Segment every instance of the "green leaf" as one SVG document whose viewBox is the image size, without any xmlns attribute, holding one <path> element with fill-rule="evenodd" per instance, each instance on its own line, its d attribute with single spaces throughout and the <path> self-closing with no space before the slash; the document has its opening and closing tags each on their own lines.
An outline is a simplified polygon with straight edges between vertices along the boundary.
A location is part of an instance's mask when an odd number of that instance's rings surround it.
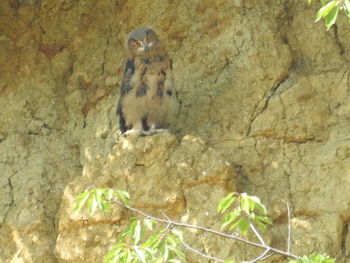
<svg viewBox="0 0 350 263">
<path fill-rule="evenodd" d="M 260 230 L 265 231 L 267 228 L 267 224 L 271 225 L 272 224 L 272 220 L 265 216 L 256 216 L 254 220 L 253 219 L 253 223 L 257 225 L 258 226 Z"/>
<path fill-rule="evenodd" d="M 122 248 L 126 246 L 126 243 L 124 242 L 119 242 L 117 243 L 113 246 L 113 247 L 111 251 L 114 250 L 118 250 L 116 249 Z"/>
<path fill-rule="evenodd" d="M 316 254 L 314 253 L 308 256 L 304 256 L 301 258 L 297 259 L 289 260 L 289 263 L 334 263 L 335 261 L 335 259 L 331 258 L 327 255 L 323 254 Z"/>
<path fill-rule="evenodd" d="M 244 218 L 241 220 L 240 220 L 239 224 L 237 226 L 241 233 L 245 236 L 247 233 L 250 226 L 249 221 L 248 219 Z"/>
<path fill-rule="evenodd" d="M 136 263 L 140 262 L 137 256 L 136 252 L 129 252 L 127 255 L 127 256 L 124 262 L 121 263 Z"/>
<path fill-rule="evenodd" d="M 309 255 L 309 257 L 313 262 L 322 263 L 331 263 L 335 262 L 335 259 L 331 258 L 327 255 L 323 254 L 318 254 L 312 253 L 314 254 Z"/>
<path fill-rule="evenodd" d="M 95 196 L 94 194 L 90 196 L 87 202 L 89 214 L 92 215 L 95 213 L 96 209 L 98 206 L 98 204 L 96 200 L 96 194 Z"/>
<path fill-rule="evenodd" d="M 265 223 L 268 224 L 272 224 L 272 220 L 265 216 L 256 216 L 256 221 L 260 221 Z"/>
<path fill-rule="evenodd" d="M 155 234 L 149 237 L 147 241 L 145 243 L 144 241 L 144 246 L 147 247 L 149 247 L 153 249 L 153 248 L 157 248 L 162 241 L 160 238 L 160 234 L 158 233 Z"/>
<path fill-rule="evenodd" d="M 75 212 L 79 212 L 84 205 L 88 199 L 90 195 L 90 191 L 77 195 L 79 196 L 75 196 L 76 202 L 74 209 Z"/>
<path fill-rule="evenodd" d="M 135 218 L 130 218 L 129 222 L 130 221 L 131 222 L 129 226 L 121 233 L 123 235 L 130 234 L 130 235 L 132 238 L 135 234 L 135 230 L 137 222 L 137 219 Z"/>
<path fill-rule="evenodd" d="M 129 249 L 126 249 L 126 247 L 123 251 L 123 253 L 120 258 L 120 261 L 118 262 L 127 262 L 127 260 L 129 256 Z"/>
<path fill-rule="evenodd" d="M 335 6 L 329 13 L 325 18 L 325 24 L 327 28 L 328 31 L 332 25 L 335 24 L 338 14 L 339 10 L 339 6 Z"/>
<path fill-rule="evenodd" d="M 125 197 L 126 199 L 130 199 L 130 196 L 128 192 L 124 190 L 118 190 L 116 191 L 117 195 Z"/>
<path fill-rule="evenodd" d="M 76 197 L 75 195 L 75 199 L 78 200 L 86 197 L 86 196 L 91 194 L 91 191 L 86 191 L 82 193 L 77 195 Z"/>
<path fill-rule="evenodd" d="M 235 210 L 231 212 L 226 215 L 221 226 L 221 229 L 223 229 L 232 223 L 241 215 L 241 211 L 237 209 L 238 210 Z"/>
<path fill-rule="evenodd" d="M 167 234 L 166 237 L 166 243 L 171 245 L 173 246 L 177 246 L 177 245 L 179 242 L 173 235 L 169 234 Z"/>
<path fill-rule="evenodd" d="M 127 226 L 119 235 L 119 239 L 120 241 L 125 239 L 125 237 L 129 234 L 130 234 L 131 229 L 131 225 Z"/>
<path fill-rule="evenodd" d="M 240 218 L 240 219 L 230 225 L 229 229 L 230 231 L 234 230 L 237 226 L 243 219 L 244 218 Z"/>
<path fill-rule="evenodd" d="M 183 240 L 183 236 L 182 231 L 179 230 L 174 228 L 174 229 L 171 230 L 171 233 L 175 235 L 180 241 Z"/>
<path fill-rule="evenodd" d="M 141 238 L 141 229 L 142 231 L 141 222 L 139 221 L 137 221 L 134 234 L 133 236 L 135 245 L 137 245 L 139 242 Z"/>
<path fill-rule="evenodd" d="M 152 219 L 146 218 L 143 220 L 144 225 L 151 231 L 153 231 L 153 225 L 156 224 L 156 221 Z"/>
<path fill-rule="evenodd" d="M 109 212 L 111 208 L 111 204 L 109 202 L 103 201 L 101 204 L 102 209 L 100 209 L 104 212 Z"/>
<path fill-rule="evenodd" d="M 149 257 L 145 256 L 148 258 L 154 258 L 154 256 L 156 253 L 156 251 L 155 250 L 148 247 L 143 244 L 143 249 L 146 255 L 147 252 L 148 256 Z"/>
<path fill-rule="evenodd" d="M 129 192 L 128 192 L 124 190 L 117 190 L 118 193 L 125 196 L 127 199 L 130 199 L 130 195 Z"/>
<path fill-rule="evenodd" d="M 338 1 L 335 0 L 331 1 L 325 5 L 320 9 L 319 10 L 316 15 L 316 20 L 315 20 L 316 22 L 320 20 L 321 18 L 326 17 L 333 8 L 337 3 L 337 2 Z"/>
<path fill-rule="evenodd" d="M 131 220 L 132 222 L 130 226 L 130 234 L 132 238 L 134 245 L 138 245 L 139 242 L 141 238 L 141 225 L 140 221 L 135 219 L 136 218 L 132 218 Z"/>
<path fill-rule="evenodd" d="M 223 262 L 225 263 L 235 263 L 235 259 L 228 259 Z"/>
<path fill-rule="evenodd" d="M 169 252 L 168 247 L 169 246 L 165 245 L 161 248 L 162 256 L 163 260 L 166 261 L 169 259 Z"/>
<path fill-rule="evenodd" d="M 350 19 L 350 0 L 344 0 L 343 5 L 345 14 L 346 14 L 349 19 Z"/>
<path fill-rule="evenodd" d="M 130 196 L 128 192 L 124 190 L 117 190 L 115 194 L 124 204 L 129 205 L 130 205 Z"/>
<path fill-rule="evenodd" d="M 133 246 L 134 250 L 136 253 L 138 257 L 141 261 L 143 263 L 147 263 L 146 258 L 145 260 L 144 252 L 137 246 Z"/>
<path fill-rule="evenodd" d="M 106 263 L 115 263 L 120 262 L 119 259 L 124 256 L 122 255 L 125 253 L 123 249 L 119 248 L 120 249 L 113 249 L 106 254 L 103 259 L 103 262 Z"/>
<path fill-rule="evenodd" d="M 182 262 L 186 262 L 186 258 L 183 252 L 178 249 L 177 247 L 169 246 L 168 245 L 168 249 L 172 251 L 177 257 L 178 258 L 180 259 L 180 263 L 182 260 Z"/>
<path fill-rule="evenodd" d="M 266 224 L 265 224 L 258 220 L 254 221 L 254 222 L 258 227 L 261 231 L 265 231 L 267 229 Z"/>
<path fill-rule="evenodd" d="M 109 251 L 104 257 L 104 262 L 111 262 L 111 261 L 115 256 L 115 255 L 114 251 Z"/>
<path fill-rule="evenodd" d="M 249 215 L 250 214 L 249 207 L 249 199 L 247 194 L 246 193 L 242 193 L 240 196 L 240 201 L 241 201 L 240 205 L 242 210 L 247 214 Z"/>
<path fill-rule="evenodd" d="M 229 195 L 220 201 L 217 207 L 217 211 L 222 213 L 226 211 L 231 205 L 231 204 L 238 199 L 236 198 L 238 197 L 234 196 L 234 193 L 230 193 Z"/>
<path fill-rule="evenodd" d="M 100 210 L 102 210 L 102 196 L 104 192 L 103 193 L 103 189 L 99 188 L 96 188 L 94 193 L 96 202 Z"/>
<path fill-rule="evenodd" d="M 112 189 L 106 189 L 105 195 L 107 200 L 111 200 L 114 196 L 114 190 Z"/>
<path fill-rule="evenodd" d="M 249 210 L 250 211 L 254 211 L 255 207 L 255 204 L 258 202 L 256 201 L 257 199 L 259 203 L 260 201 L 257 197 L 253 196 L 248 196 Z"/>
<path fill-rule="evenodd" d="M 344 2 L 343 3 L 345 8 L 349 11 L 350 11 L 350 1 L 348 0 L 344 0 Z"/>
<path fill-rule="evenodd" d="M 264 205 L 259 202 L 258 202 L 256 203 L 255 203 L 257 210 L 264 215 L 268 214 L 267 213 L 266 207 Z"/>
</svg>

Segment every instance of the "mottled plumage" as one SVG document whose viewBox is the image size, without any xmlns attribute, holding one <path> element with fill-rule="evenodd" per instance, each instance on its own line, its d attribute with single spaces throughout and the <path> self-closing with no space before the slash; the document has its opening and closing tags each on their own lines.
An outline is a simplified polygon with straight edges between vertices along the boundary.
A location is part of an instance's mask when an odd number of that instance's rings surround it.
<svg viewBox="0 0 350 263">
<path fill-rule="evenodd" d="M 124 74 L 120 91 L 120 97 L 117 109 L 117 113 L 119 117 L 119 124 L 122 134 L 129 130 L 142 131 L 147 131 L 151 129 L 167 128 L 169 118 L 176 110 L 177 106 L 177 102 L 175 97 L 176 93 L 173 86 L 172 60 L 168 58 L 154 30 L 149 27 L 141 27 L 129 33 L 126 43 L 129 53 L 128 59 L 125 64 Z"/>
</svg>

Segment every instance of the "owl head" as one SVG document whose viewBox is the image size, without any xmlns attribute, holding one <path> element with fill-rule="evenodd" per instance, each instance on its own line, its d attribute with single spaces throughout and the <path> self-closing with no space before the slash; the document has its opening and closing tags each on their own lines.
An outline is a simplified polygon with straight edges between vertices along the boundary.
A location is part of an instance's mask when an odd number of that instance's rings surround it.
<svg viewBox="0 0 350 263">
<path fill-rule="evenodd" d="M 157 51 L 160 47 L 160 42 L 157 35 L 153 29 L 149 27 L 145 26 L 143 26 L 129 33 L 126 41 L 126 45 L 130 53 L 135 56 L 152 56 L 156 50 Z"/>
</svg>

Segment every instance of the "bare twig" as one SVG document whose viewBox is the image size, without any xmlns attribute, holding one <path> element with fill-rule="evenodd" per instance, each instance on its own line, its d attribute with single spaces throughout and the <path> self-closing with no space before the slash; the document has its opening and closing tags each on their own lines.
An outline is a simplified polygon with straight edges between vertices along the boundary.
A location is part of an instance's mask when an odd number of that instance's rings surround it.
<svg viewBox="0 0 350 263">
<path fill-rule="evenodd" d="M 250 226 L 254 233 L 257 237 L 262 245 L 264 246 L 266 245 L 264 240 L 258 231 L 255 227 L 253 223 L 250 223 Z"/>
<path fill-rule="evenodd" d="M 254 259 L 250 261 L 247 262 L 249 263 L 253 263 L 263 259 L 265 256 L 270 250 L 268 249 L 266 249 L 261 255 Z"/>
<path fill-rule="evenodd" d="M 171 232 L 172 228 L 173 230 L 174 225 L 172 223 L 168 223 L 168 224 L 166 228 L 166 232 Z"/>
<path fill-rule="evenodd" d="M 170 220 L 170 219 L 162 210 L 161 214 L 162 213 L 164 217 Z"/>
<path fill-rule="evenodd" d="M 200 255 L 200 256 L 214 260 L 220 262 L 224 262 L 226 261 L 221 259 L 205 254 L 198 250 L 193 248 L 186 243 L 182 240 L 179 241 L 186 247 L 186 248 L 195 253 Z"/>
<path fill-rule="evenodd" d="M 261 258 L 259 259 L 262 260 L 263 260 L 270 257 L 274 255 L 273 253 L 269 254 L 268 254 Z"/>
<path fill-rule="evenodd" d="M 288 257 L 296 259 L 300 258 L 300 256 L 286 252 L 282 250 L 258 243 L 249 240 L 230 234 L 228 234 L 221 232 L 208 228 L 189 224 L 185 223 L 178 222 L 171 220 L 164 219 L 149 215 L 142 211 L 135 208 L 129 206 L 119 201 L 114 201 L 115 203 L 128 209 L 147 218 L 153 219 L 154 220 L 168 224 L 171 224 L 175 226 L 179 226 L 181 227 L 194 229 L 214 234 L 220 236 L 235 240 L 253 246 L 257 247 Z"/>
</svg>

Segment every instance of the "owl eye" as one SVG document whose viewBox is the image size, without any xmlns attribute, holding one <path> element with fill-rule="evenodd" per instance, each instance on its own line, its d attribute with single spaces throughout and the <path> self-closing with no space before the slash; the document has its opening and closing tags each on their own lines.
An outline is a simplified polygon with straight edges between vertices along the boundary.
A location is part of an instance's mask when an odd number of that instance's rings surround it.
<svg viewBox="0 0 350 263">
<path fill-rule="evenodd" d="M 152 40 L 151 37 L 146 37 L 145 40 L 145 42 L 150 42 Z"/>
<path fill-rule="evenodd" d="M 133 45 L 136 47 L 140 47 L 141 45 L 141 43 L 139 42 L 135 42 Z"/>
</svg>

